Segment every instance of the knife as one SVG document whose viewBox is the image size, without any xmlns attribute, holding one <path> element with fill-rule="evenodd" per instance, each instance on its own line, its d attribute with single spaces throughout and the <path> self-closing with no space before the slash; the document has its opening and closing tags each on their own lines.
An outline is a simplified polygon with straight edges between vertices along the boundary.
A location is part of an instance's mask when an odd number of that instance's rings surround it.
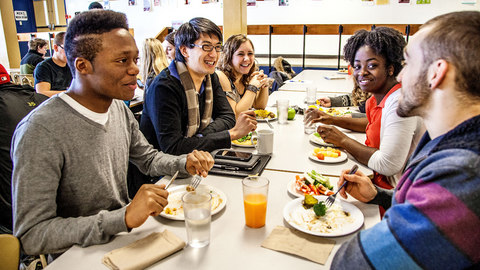
<svg viewBox="0 0 480 270">
<path fill-rule="evenodd" d="M 165 187 L 165 189 L 166 191 L 171 184 L 176 178 L 179 172 L 178 170 L 167 184 Z"/>
</svg>

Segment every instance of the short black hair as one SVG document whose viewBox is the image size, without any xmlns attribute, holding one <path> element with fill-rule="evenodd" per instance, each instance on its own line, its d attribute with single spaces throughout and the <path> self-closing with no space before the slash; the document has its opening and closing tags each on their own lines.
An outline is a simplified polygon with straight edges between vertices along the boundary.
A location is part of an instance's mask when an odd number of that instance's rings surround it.
<svg viewBox="0 0 480 270">
<path fill-rule="evenodd" d="M 102 10 L 96 9 L 89 11 L 80 13 L 71 20 L 68 26 L 67 31 L 65 36 L 64 47 L 67 58 L 68 64 L 72 72 L 73 77 L 75 77 L 75 58 L 82 57 L 92 62 L 97 54 L 102 48 L 102 41 L 99 37 L 99 35 L 121 28 L 128 30 L 127 18 L 125 14 L 109 10 Z"/>
<path fill-rule="evenodd" d="M 64 38 L 66 33 L 64 32 L 58 32 L 60 33 L 56 33 L 54 39 L 54 45 L 60 45 L 64 44 Z"/>
<path fill-rule="evenodd" d="M 101 4 L 97 2 L 93 2 L 89 5 L 88 10 L 97 9 L 103 9 L 103 8 L 102 4 Z"/>
<path fill-rule="evenodd" d="M 197 17 L 181 25 L 175 35 L 175 48 L 176 52 L 175 56 L 175 60 L 185 63 L 185 59 L 181 53 L 180 48 L 182 46 L 186 46 L 192 48 L 192 44 L 199 39 L 202 34 L 206 34 L 210 36 L 214 35 L 217 36 L 220 42 L 223 42 L 223 36 L 221 31 L 219 27 L 209 19 Z"/>
<path fill-rule="evenodd" d="M 368 46 L 378 55 L 383 56 L 386 60 L 386 67 L 394 66 L 394 71 L 393 75 L 396 77 L 400 72 L 402 68 L 402 63 L 404 59 L 403 55 L 403 51 L 406 45 L 406 41 L 402 34 L 398 30 L 388 27 L 377 27 L 371 31 L 364 30 L 364 29 L 356 31 L 354 35 L 349 38 L 346 45 L 344 47 L 344 58 L 353 67 L 357 50 L 363 46 Z"/>
</svg>

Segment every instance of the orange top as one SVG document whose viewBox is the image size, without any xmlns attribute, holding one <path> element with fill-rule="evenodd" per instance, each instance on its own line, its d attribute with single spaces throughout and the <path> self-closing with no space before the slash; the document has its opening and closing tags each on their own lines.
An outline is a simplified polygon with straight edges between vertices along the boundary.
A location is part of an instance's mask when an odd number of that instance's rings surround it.
<svg viewBox="0 0 480 270">
<path fill-rule="evenodd" d="M 386 100 L 390 95 L 402 87 L 400 83 L 392 87 L 382 101 L 377 106 L 377 102 L 374 96 L 373 96 L 366 101 L 366 113 L 368 121 L 369 122 L 366 129 L 366 139 L 365 144 L 370 147 L 378 149 L 380 148 L 381 134 L 381 129 L 382 111 L 385 105 Z M 374 179 L 371 181 L 377 186 L 388 189 L 394 189 L 388 182 L 385 176 L 378 173 L 374 171 Z"/>
</svg>

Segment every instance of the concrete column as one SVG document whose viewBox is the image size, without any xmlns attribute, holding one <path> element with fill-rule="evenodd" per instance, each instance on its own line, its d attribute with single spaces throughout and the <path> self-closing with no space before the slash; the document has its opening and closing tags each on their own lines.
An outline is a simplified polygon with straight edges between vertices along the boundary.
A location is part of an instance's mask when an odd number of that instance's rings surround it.
<svg viewBox="0 0 480 270">
<path fill-rule="evenodd" d="M 224 41 L 229 37 L 234 34 L 247 34 L 247 0 L 223 0 L 223 33 Z"/>
<path fill-rule="evenodd" d="M 8 58 L 8 63 L 1 63 L 7 68 L 20 68 L 20 64 L 21 58 L 17 34 L 15 19 L 14 14 L 13 5 L 11 0 L 2 0 L 0 3 L 0 7 L 1 17 L 3 29 L 0 30 L 1 35 L 3 32 Z"/>
</svg>

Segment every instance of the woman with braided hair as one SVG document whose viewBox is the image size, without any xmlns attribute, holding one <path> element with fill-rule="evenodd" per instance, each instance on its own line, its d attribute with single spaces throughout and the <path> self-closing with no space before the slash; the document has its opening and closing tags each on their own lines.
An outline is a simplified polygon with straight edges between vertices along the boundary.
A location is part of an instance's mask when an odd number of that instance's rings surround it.
<svg viewBox="0 0 480 270">
<path fill-rule="evenodd" d="M 353 68 L 353 75 L 355 82 L 363 92 L 373 94 L 366 102 L 366 118 L 356 118 L 334 117 L 314 109 L 308 109 L 308 114 L 305 121 L 319 122 L 325 124 L 318 127 L 317 131 L 326 142 L 334 144 L 347 150 L 359 162 L 366 165 L 374 171 L 374 177 L 373 182 L 378 186 L 389 189 L 395 187 L 404 166 L 408 157 L 415 148 L 424 130 L 422 120 L 418 117 L 400 118 L 396 112 L 401 85 L 396 78 L 402 68 L 403 50 L 406 45 L 404 38 L 400 32 L 394 29 L 386 27 L 378 27 L 372 31 L 358 30 L 348 41 L 344 48 L 345 59 Z M 364 145 L 350 138 L 331 125 L 366 133 L 367 138 Z"/>
</svg>

